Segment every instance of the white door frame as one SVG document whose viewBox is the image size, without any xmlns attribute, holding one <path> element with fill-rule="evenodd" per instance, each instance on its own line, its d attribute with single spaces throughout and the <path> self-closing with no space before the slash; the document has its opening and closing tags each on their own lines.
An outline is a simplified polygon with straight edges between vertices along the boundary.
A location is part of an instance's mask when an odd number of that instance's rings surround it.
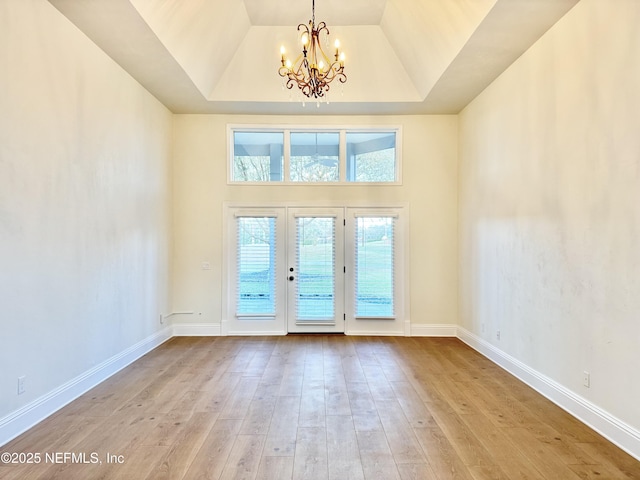
<svg viewBox="0 0 640 480">
<path fill-rule="evenodd" d="M 281 250 L 276 275 L 277 279 L 283 279 L 277 299 L 277 314 L 270 318 L 261 318 L 237 317 L 236 312 L 236 243 L 236 216 L 276 216 L 277 244 L 287 246 L 291 233 L 287 230 L 291 211 L 329 212 L 340 209 L 346 222 L 336 228 L 336 238 L 345 238 L 337 241 L 343 250 L 343 259 L 336 263 L 338 269 L 340 261 L 344 267 L 343 287 L 341 291 L 341 300 L 343 327 L 344 333 L 350 335 L 381 335 L 385 336 L 410 335 L 409 254 L 408 204 L 375 206 L 313 205 L 299 206 L 283 203 L 260 206 L 253 204 L 223 203 L 222 285 L 222 308 L 221 335 L 286 335 L 289 329 L 287 321 L 288 312 L 291 308 L 287 297 L 289 270 L 289 255 L 292 248 L 288 248 L 283 255 Z M 397 215 L 395 288 L 396 287 L 395 319 L 372 319 L 356 318 L 354 311 L 354 271 L 355 261 L 352 254 L 355 231 L 354 222 L 355 216 L 368 215 Z M 340 307 L 336 306 L 336 315 Z"/>
</svg>

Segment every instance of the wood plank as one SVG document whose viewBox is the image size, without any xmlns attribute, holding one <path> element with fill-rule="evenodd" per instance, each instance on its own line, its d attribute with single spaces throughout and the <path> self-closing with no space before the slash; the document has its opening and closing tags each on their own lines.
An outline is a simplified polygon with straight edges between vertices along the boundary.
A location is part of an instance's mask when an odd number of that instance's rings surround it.
<svg viewBox="0 0 640 480">
<path fill-rule="evenodd" d="M 294 461 L 293 457 L 278 457 L 262 456 L 258 471 L 256 476 L 256 480 L 269 480 L 280 479 L 284 480 L 293 478 L 293 465 Z"/>
<path fill-rule="evenodd" d="M 618 475 L 621 473 L 632 479 L 640 479 L 640 462 L 602 437 L 598 436 L 598 441 L 587 443 L 579 443 L 576 445 L 592 458 L 596 461 L 595 466 L 602 465 L 606 471 L 611 471 Z"/>
<path fill-rule="evenodd" d="M 434 375 L 430 377 L 430 384 L 434 386 L 440 394 L 440 399 L 444 400 L 459 415 L 479 413 L 478 408 L 473 401 L 473 396 L 469 393 L 468 384 L 455 381 L 450 376 L 444 375 Z"/>
<path fill-rule="evenodd" d="M 278 397 L 275 406 L 265 444 L 263 456 L 293 456 L 296 449 L 296 445 L 298 422 L 300 406 L 300 397 L 284 396 L 286 397 Z"/>
<path fill-rule="evenodd" d="M 381 367 L 378 365 L 364 365 L 363 370 L 365 374 L 366 381 L 369 387 L 369 389 L 374 400 L 383 399 L 395 399 L 395 394 Z"/>
<path fill-rule="evenodd" d="M 410 424 L 406 419 L 399 403 L 394 399 L 392 400 L 377 400 L 376 404 L 378 411 L 378 415 L 383 426 L 387 441 L 396 464 L 402 464 L 407 463 L 412 464 L 427 463 L 419 443 Z"/>
<path fill-rule="evenodd" d="M 451 413 L 438 411 L 433 414 L 438 424 L 438 425 L 465 465 L 470 466 L 491 466 L 496 464 L 494 460 L 484 446 L 482 441 L 477 438 L 472 429 L 470 429 L 461 416 Z"/>
<path fill-rule="evenodd" d="M 243 346 L 238 349 L 231 363 L 227 369 L 228 372 L 245 373 L 248 369 L 251 362 L 253 358 L 256 354 L 256 350 L 248 346 Z"/>
<path fill-rule="evenodd" d="M 368 431 L 372 430 L 383 431 L 382 425 L 378 416 L 377 408 L 369 390 L 368 384 L 361 382 L 347 383 L 347 388 L 354 424 L 357 431 Z"/>
<path fill-rule="evenodd" d="M 526 458 L 509 437 L 504 433 L 503 429 L 497 427 L 492 423 L 490 419 L 483 415 L 464 415 L 460 417 L 470 429 L 477 434 L 481 432 L 480 438 L 483 446 L 488 452 L 494 460 L 495 464 L 499 465 L 501 471 L 510 479 L 515 478 L 536 479 L 540 480 L 543 478 L 532 462 Z M 474 476 L 478 476 L 479 471 L 470 467 L 470 470 Z M 494 473 L 497 470 L 491 469 Z"/>
<path fill-rule="evenodd" d="M 366 382 L 366 378 L 361 364 L 359 358 L 356 353 L 350 353 L 342 357 L 342 368 L 346 383 L 353 382 Z"/>
<path fill-rule="evenodd" d="M 528 430 L 539 441 L 544 443 L 549 446 L 552 446 L 554 451 L 566 465 L 572 465 L 585 464 L 592 465 L 597 463 L 595 459 L 589 455 L 575 443 L 574 439 L 566 435 L 559 432 L 555 429 L 545 423 L 539 422 L 527 424 L 524 428 Z"/>
<path fill-rule="evenodd" d="M 438 480 L 438 478 L 433 471 L 429 465 L 424 463 L 418 464 L 403 464 L 397 466 L 400 476 L 401 480 Z"/>
<path fill-rule="evenodd" d="M 259 384 L 248 408 L 240 429 L 240 434 L 251 435 L 261 434 L 266 435 L 269 429 L 271 423 L 271 419 L 275 408 L 279 386 L 272 384 Z"/>
<path fill-rule="evenodd" d="M 325 367 L 324 383 L 325 391 L 325 405 L 327 414 L 331 415 L 346 416 L 351 415 L 351 407 L 345 378 L 342 371 L 341 361 L 336 368 L 329 373 Z"/>
<path fill-rule="evenodd" d="M 158 421 L 154 428 L 149 433 L 146 437 L 141 440 L 140 444 L 146 446 L 169 446 L 174 444 L 178 438 L 182 438 L 185 427 L 192 414 L 188 412 L 183 413 L 174 412 L 166 414 L 157 415 Z"/>
<path fill-rule="evenodd" d="M 471 474 L 443 432 L 438 428 L 416 428 L 415 431 L 422 446 L 424 453 L 428 460 L 431 467 L 438 479 L 445 480 L 472 480 L 473 478 Z"/>
<path fill-rule="evenodd" d="M 328 469 L 328 479 L 333 480 L 351 479 L 353 480 L 364 479 L 364 473 L 359 452 L 355 427 L 351 416 L 326 416 L 326 422 Z"/>
<path fill-rule="evenodd" d="M 301 397 L 300 410 L 298 422 L 298 426 L 303 427 L 325 427 L 325 399 L 324 384 L 305 389 Z"/>
<path fill-rule="evenodd" d="M 286 360 L 287 360 L 286 356 L 272 354 L 264 369 L 260 382 L 262 384 L 267 384 L 280 385 L 284 377 Z"/>
<path fill-rule="evenodd" d="M 279 394 L 281 396 L 300 396 L 302 393 L 303 378 L 303 374 L 293 374 L 286 371 L 289 370 L 288 365 L 285 368 L 285 374 L 280 385 Z"/>
<path fill-rule="evenodd" d="M 506 428 L 503 430 L 510 440 L 519 446 L 521 453 L 531 461 L 544 478 L 561 478 L 570 480 L 579 478 L 561 459 L 547 444 L 538 440 L 528 431 L 524 428 L 519 427 L 515 428 Z"/>
<path fill-rule="evenodd" d="M 365 478 L 384 479 L 400 479 L 400 475 L 387 441 L 384 431 L 356 431 L 359 450 Z"/>
<path fill-rule="evenodd" d="M 328 478 L 328 466 L 327 445 L 326 440 L 327 436 L 325 427 L 298 427 L 293 472 L 293 478 L 309 480 L 324 480 Z"/>
<path fill-rule="evenodd" d="M 396 397 L 402 409 L 407 420 L 412 427 L 420 428 L 421 427 L 431 427 L 435 426 L 435 419 L 425 404 L 421 399 L 418 393 L 410 382 L 403 381 L 401 382 L 390 382 Z"/>
<path fill-rule="evenodd" d="M 146 480 L 165 480 L 182 479 L 191 465 L 201 447 L 214 425 L 217 419 L 217 414 L 201 413 L 194 413 L 181 430 L 182 436 L 175 438 L 170 450 L 162 462 L 156 463 L 153 469 L 146 478 Z"/>
<path fill-rule="evenodd" d="M 241 421 L 239 420 L 218 419 L 213 426 L 199 449 L 184 477 L 184 480 L 193 480 L 216 479 L 220 477 L 228 458 L 234 443 L 234 440 L 240 427 Z"/>
<path fill-rule="evenodd" d="M 242 373 L 246 376 L 257 376 L 262 377 L 265 371 L 271 357 L 271 351 L 274 349 L 262 349 L 256 352 L 254 356 L 248 364 L 246 370 Z"/>
<path fill-rule="evenodd" d="M 192 392 L 186 392 L 176 403 L 173 408 L 182 411 L 186 409 L 197 412 L 220 413 L 223 409 L 232 393 L 234 392 L 242 378 L 242 373 L 226 372 L 220 376 L 216 383 L 217 388 L 207 388 Z"/>
<path fill-rule="evenodd" d="M 629 480 L 631 477 L 617 469 L 613 469 L 604 464 L 594 465 L 580 464 L 578 465 L 569 465 L 569 467 L 580 479 L 587 480 L 605 479 L 610 480 Z"/>
<path fill-rule="evenodd" d="M 252 479 L 256 477 L 259 465 L 265 439 L 265 435 L 237 435 L 232 448 L 219 480 L 242 479 Z"/>
<path fill-rule="evenodd" d="M 485 465 L 480 466 L 476 465 L 477 466 L 469 466 L 467 467 L 472 476 L 476 480 L 512 480 L 516 478 L 529 479 L 533 477 L 525 476 L 512 476 L 504 472 L 502 468 L 498 465 L 484 466 Z"/>
<path fill-rule="evenodd" d="M 349 382 L 347 385 L 347 392 L 349 399 L 351 411 L 361 415 L 366 414 L 372 415 L 377 414 L 377 409 L 371 393 L 369 389 L 369 385 L 365 382 Z"/>
<path fill-rule="evenodd" d="M 247 414 L 249 408 L 259 384 L 260 377 L 242 377 L 229 397 L 220 413 L 220 419 L 244 419 Z"/>
</svg>

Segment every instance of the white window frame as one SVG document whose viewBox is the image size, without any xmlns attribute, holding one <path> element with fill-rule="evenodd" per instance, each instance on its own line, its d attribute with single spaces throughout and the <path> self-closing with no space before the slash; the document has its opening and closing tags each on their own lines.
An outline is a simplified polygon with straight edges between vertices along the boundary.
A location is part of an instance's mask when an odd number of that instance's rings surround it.
<svg viewBox="0 0 640 480">
<path fill-rule="evenodd" d="M 299 126 L 295 125 L 263 125 L 227 124 L 227 184 L 232 185 L 287 186 L 291 185 L 300 186 L 331 186 L 336 185 L 347 186 L 402 186 L 402 127 L 398 125 L 343 126 L 323 125 L 319 126 L 311 125 Z M 283 181 L 263 181 L 259 182 L 237 181 L 233 179 L 234 143 L 234 132 L 275 132 L 284 134 L 283 151 Z M 339 133 L 340 138 L 339 149 L 339 180 L 334 182 L 303 182 L 290 180 L 290 133 Z M 367 182 L 347 181 L 346 133 L 381 133 L 383 132 L 395 132 L 395 181 L 387 182 Z"/>
</svg>

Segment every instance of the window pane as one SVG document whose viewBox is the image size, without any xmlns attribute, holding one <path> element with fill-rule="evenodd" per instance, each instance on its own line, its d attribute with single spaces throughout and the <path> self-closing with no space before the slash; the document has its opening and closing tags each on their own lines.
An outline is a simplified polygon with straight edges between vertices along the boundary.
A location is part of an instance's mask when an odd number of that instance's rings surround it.
<svg viewBox="0 0 640 480">
<path fill-rule="evenodd" d="M 276 245 L 275 218 L 267 217 L 263 218 L 239 217 L 237 223 L 237 314 L 275 314 L 276 308 L 275 285 L 275 259 Z"/>
<path fill-rule="evenodd" d="M 394 317 L 394 229 L 395 219 L 391 217 L 358 217 L 356 225 L 356 316 L 363 317 Z"/>
<path fill-rule="evenodd" d="M 396 182 L 396 132 L 373 132 L 351 133 L 347 132 L 346 136 L 347 144 L 347 181 L 354 182 Z"/>
<path fill-rule="evenodd" d="M 232 180 L 242 182 L 260 182 L 283 181 L 283 142 L 284 136 L 283 132 L 234 132 L 234 140 L 233 163 Z"/>
<path fill-rule="evenodd" d="M 322 320 L 334 321 L 335 287 L 334 283 L 335 261 L 334 242 L 335 228 L 335 218 L 317 217 L 297 218 L 296 226 L 297 278 L 296 307 L 296 319 L 317 321 Z"/>
<path fill-rule="evenodd" d="M 335 182 L 339 180 L 339 133 L 311 133 L 291 132 L 290 178 L 292 182 Z"/>
</svg>

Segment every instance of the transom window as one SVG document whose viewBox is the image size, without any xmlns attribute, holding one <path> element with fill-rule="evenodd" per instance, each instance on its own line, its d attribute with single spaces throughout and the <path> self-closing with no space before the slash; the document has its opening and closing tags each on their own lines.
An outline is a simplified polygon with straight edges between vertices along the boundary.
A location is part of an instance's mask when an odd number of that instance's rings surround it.
<svg viewBox="0 0 640 480">
<path fill-rule="evenodd" d="M 244 183 L 313 184 L 400 183 L 400 127 L 367 128 L 265 128 L 229 127 L 229 149 L 230 153 L 229 174 L 229 183 Z"/>
</svg>

